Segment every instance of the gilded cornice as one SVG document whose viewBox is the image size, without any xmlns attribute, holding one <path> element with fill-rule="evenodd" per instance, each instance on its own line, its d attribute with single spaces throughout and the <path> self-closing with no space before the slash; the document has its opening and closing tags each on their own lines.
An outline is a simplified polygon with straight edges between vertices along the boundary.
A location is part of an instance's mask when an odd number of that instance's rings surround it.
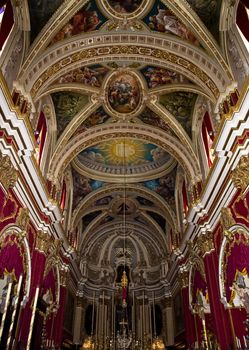
<svg viewBox="0 0 249 350">
<path fill-rule="evenodd" d="M 212 232 L 207 232 L 204 234 L 200 234 L 197 241 L 197 245 L 202 255 L 202 257 L 205 257 L 207 255 L 212 253 L 215 249 L 214 245 Z"/>
<path fill-rule="evenodd" d="M 4 156 L 0 150 L 0 182 L 5 189 L 7 191 L 15 186 L 15 184 L 18 178 L 18 173 L 17 171 L 12 164 L 9 156 Z"/>
</svg>

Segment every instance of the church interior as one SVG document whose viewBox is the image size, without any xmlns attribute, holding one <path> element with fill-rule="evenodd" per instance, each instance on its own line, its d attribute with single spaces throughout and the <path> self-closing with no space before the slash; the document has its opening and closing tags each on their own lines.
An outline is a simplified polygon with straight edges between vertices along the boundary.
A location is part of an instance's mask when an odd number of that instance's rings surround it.
<svg viewBox="0 0 249 350">
<path fill-rule="evenodd" d="M 0 0 L 0 314 L 0 350 L 72 349 L 77 350 L 139 350 L 196 349 L 230 350 L 249 349 L 249 64 L 249 0 Z"/>
</svg>

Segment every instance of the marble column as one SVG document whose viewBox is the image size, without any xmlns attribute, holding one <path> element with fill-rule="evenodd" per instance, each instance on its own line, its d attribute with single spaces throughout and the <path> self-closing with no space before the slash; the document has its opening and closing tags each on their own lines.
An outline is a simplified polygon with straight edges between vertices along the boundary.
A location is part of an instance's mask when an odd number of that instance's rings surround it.
<svg viewBox="0 0 249 350">
<path fill-rule="evenodd" d="M 230 348 L 233 344 L 232 333 L 226 311 L 221 301 L 221 297 L 219 291 L 218 261 L 218 257 L 213 243 L 213 236 L 211 232 L 207 232 L 206 234 L 203 234 L 199 237 L 198 242 L 199 248 L 201 249 L 204 262 L 206 278 L 207 282 L 211 313 L 212 313 L 213 317 L 216 334 L 216 336 L 222 350 L 226 350 Z"/>
<path fill-rule="evenodd" d="M 184 319 L 186 338 L 187 346 L 193 346 L 196 340 L 197 341 L 198 339 L 198 335 L 197 337 L 196 330 L 194 316 L 191 312 L 189 303 L 189 299 L 188 280 L 189 275 L 188 271 L 181 271 L 179 274 L 179 280 L 181 287 L 181 292 L 183 309 Z"/>
<path fill-rule="evenodd" d="M 76 306 L 75 310 L 73 335 L 73 343 L 76 344 L 81 344 L 82 340 L 82 330 L 81 330 L 83 311 L 83 298 L 79 297 L 77 297 L 76 302 Z"/>
<path fill-rule="evenodd" d="M 167 336 L 166 341 L 166 345 L 169 346 L 174 345 L 174 318 L 173 309 L 172 298 L 170 297 L 166 297 L 163 303 L 166 327 L 165 331 L 166 331 Z"/>
</svg>

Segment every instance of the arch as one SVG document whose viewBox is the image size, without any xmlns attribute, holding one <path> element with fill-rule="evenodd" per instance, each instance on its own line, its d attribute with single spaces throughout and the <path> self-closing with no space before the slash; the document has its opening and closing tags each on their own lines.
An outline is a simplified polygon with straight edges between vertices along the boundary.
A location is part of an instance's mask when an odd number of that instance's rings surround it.
<svg viewBox="0 0 249 350">
<path fill-rule="evenodd" d="M 27 233 L 17 226 L 12 224 L 4 228 L 0 234 L 0 242 L 4 242 L 7 237 L 12 235 L 13 236 L 14 234 L 15 240 L 15 244 L 20 247 L 23 247 L 24 251 L 24 257 L 25 261 L 23 261 L 23 270 L 26 276 L 25 287 L 25 291 L 24 298 L 22 302 L 25 303 L 26 300 L 28 300 L 31 286 L 31 259 L 30 250 L 28 242 L 26 235 Z M 11 242 L 6 241 L 6 245 L 7 245 Z M 26 266 L 26 270 L 25 272 L 25 268 Z"/>
<path fill-rule="evenodd" d="M 11 0 L 1 0 L 0 3 L 0 9 L 2 8 L 4 12 L 3 13 L 2 22 L 1 20 L 0 27 L 0 51 L 1 51 L 11 31 L 14 24 L 14 14 L 12 5 Z"/>
<path fill-rule="evenodd" d="M 191 182 L 194 183 L 201 180 L 201 174 L 197 158 L 192 149 L 189 149 L 182 145 L 180 141 L 171 135 L 158 129 L 151 130 L 151 128 L 145 125 L 127 124 L 119 123 L 121 124 L 107 125 L 103 125 L 92 128 L 74 137 L 70 141 L 60 154 L 55 154 L 51 161 L 48 176 L 50 180 L 59 180 L 59 173 L 63 173 L 64 170 L 74 157 L 88 147 L 95 145 L 97 143 L 107 139 L 122 137 L 129 137 L 148 141 L 160 147 L 173 156 L 182 166 Z"/>
</svg>

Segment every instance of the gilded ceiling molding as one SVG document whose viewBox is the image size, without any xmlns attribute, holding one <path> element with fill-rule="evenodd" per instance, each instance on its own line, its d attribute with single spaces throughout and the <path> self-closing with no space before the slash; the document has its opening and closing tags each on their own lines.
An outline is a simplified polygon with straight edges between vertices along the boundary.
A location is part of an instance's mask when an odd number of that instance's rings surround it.
<svg viewBox="0 0 249 350">
<path fill-rule="evenodd" d="M 36 238 L 35 249 L 40 252 L 44 254 L 46 256 L 50 247 L 52 243 L 51 237 L 47 232 L 41 231 L 40 230 L 36 232 Z"/>
<path fill-rule="evenodd" d="M 17 171 L 12 164 L 11 161 L 10 157 L 7 155 L 4 156 L 0 150 L 0 182 L 7 192 L 10 188 L 13 188 L 18 178 L 18 173 Z"/>
<path fill-rule="evenodd" d="M 197 34 L 197 35 L 202 41 L 208 50 L 211 55 L 216 59 L 218 63 L 226 73 L 231 82 L 234 78 L 232 72 L 227 63 L 225 58 L 213 37 L 206 27 L 192 9 L 188 2 L 185 0 L 181 0 L 181 2 L 173 1 L 161 0 L 164 4 L 170 8 L 186 25 L 190 27 L 193 32 Z"/>
<path fill-rule="evenodd" d="M 196 161 L 195 155 L 191 154 L 181 142 L 174 137 L 158 129 L 150 129 L 152 128 L 146 125 L 127 124 L 119 123 L 111 125 L 106 125 L 106 124 L 92 128 L 72 138 L 60 154 L 54 154 L 49 166 L 48 178 L 55 183 L 56 183 L 70 162 L 82 151 L 87 148 L 107 140 L 125 137 L 130 138 L 134 138 L 146 141 L 156 145 L 162 148 L 172 156 L 180 163 L 191 183 L 195 183 L 201 181 L 201 174 L 198 161 Z"/>
<path fill-rule="evenodd" d="M 158 45 L 148 47 L 144 44 L 133 44 L 134 39 L 132 37 L 130 42 L 120 44 L 119 41 L 111 42 L 108 39 L 108 46 L 103 46 L 80 49 L 74 53 L 70 52 L 65 58 L 65 56 L 54 63 L 44 65 L 39 69 L 39 73 L 32 74 L 33 80 L 28 82 L 27 90 L 30 91 L 32 97 L 35 98 L 37 94 L 39 94 L 41 89 L 45 89 L 50 81 L 55 79 L 65 72 L 78 66 L 83 66 L 90 62 L 94 63 L 103 62 L 103 59 L 107 61 L 117 60 L 117 56 L 123 59 L 121 60 L 126 60 L 132 55 L 133 61 L 135 57 L 142 61 L 146 58 L 161 60 L 162 64 L 169 62 L 173 63 L 177 67 L 184 71 L 189 71 L 193 76 L 197 76 L 200 84 L 206 87 L 206 91 L 210 90 L 210 96 L 213 96 L 217 100 L 222 89 L 222 83 L 216 79 L 215 82 L 211 76 L 213 75 L 210 69 L 203 64 L 198 67 L 196 60 L 192 58 L 188 60 L 187 52 L 182 58 L 179 53 L 170 52 Z M 116 39 L 123 40 L 122 35 L 118 35 Z M 197 57 L 201 58 L 202 54 L 198 51 Z M 207 56 L 205 59 L 206 63 L 210 62 Z M 103 34 L 101 41 L 105 37 Z M 36 65 L 33 69 L 37 70 Z M 194 52 L 195 48 L 190 51 Z M 143 38 L 142 43 L 144 40 L 144 35 Z M 217 72 L 219 70 L 215 68 Z M 24 77 L 20 77 L 22 80 Z M 139 35 L 137 39 L 139 40 Z"/>
<path fill-rule="evenodd" d="M 198 238 L 197 243 L 197 245 L 201 253 L 203 258 L 207 255 L 212 253 L 215 249 L 213 240 L 213 236 L 212 232 L 206 232 L 205 234 L 201 234 Z"/>
<path fill-rule="evenodd" d="M 245 156 L 242 156 L 239 161 L 239 162 L 234 170 L 232 171 L 231 176 L 233 182 L 236 188 L 241 190 L 243 192 L 246 190 L 249 185 L 249 155 Z"/>
<path fill-rule="evenodd" d="M 232 215 L 231 209 L 227 207 L 228 208 L 222 208 L 221 211 L 221 215 L 220 219 L 221 223 L 222 226 L 225 231 L 229 230 L 232 226 L 236 224 L 236 223 Z"/>
<path fill-rule="evenodd" d="M 109 185 L 96 191 L 92 192 L 88 195 L 78 204 L 73 213 L 71 221 L 72 223 L 72 228 L 76 226 L 78 222 L 87 208 L 92 206 L 97 200 L 101 198 L 109 195 L 115 192 L 123 192 L 125 187 L 118 185 Z M 159 208 L 160 208 L 161 214 L 165 215 L 171 226 L 176 230 L 176 220 L 175 213 L 166 201 L 158 194 L 146 188 L 139 185 L 133 184 L 129 184 L 129 190 L 134 192 L 150 200 Z"/>
</svg>

